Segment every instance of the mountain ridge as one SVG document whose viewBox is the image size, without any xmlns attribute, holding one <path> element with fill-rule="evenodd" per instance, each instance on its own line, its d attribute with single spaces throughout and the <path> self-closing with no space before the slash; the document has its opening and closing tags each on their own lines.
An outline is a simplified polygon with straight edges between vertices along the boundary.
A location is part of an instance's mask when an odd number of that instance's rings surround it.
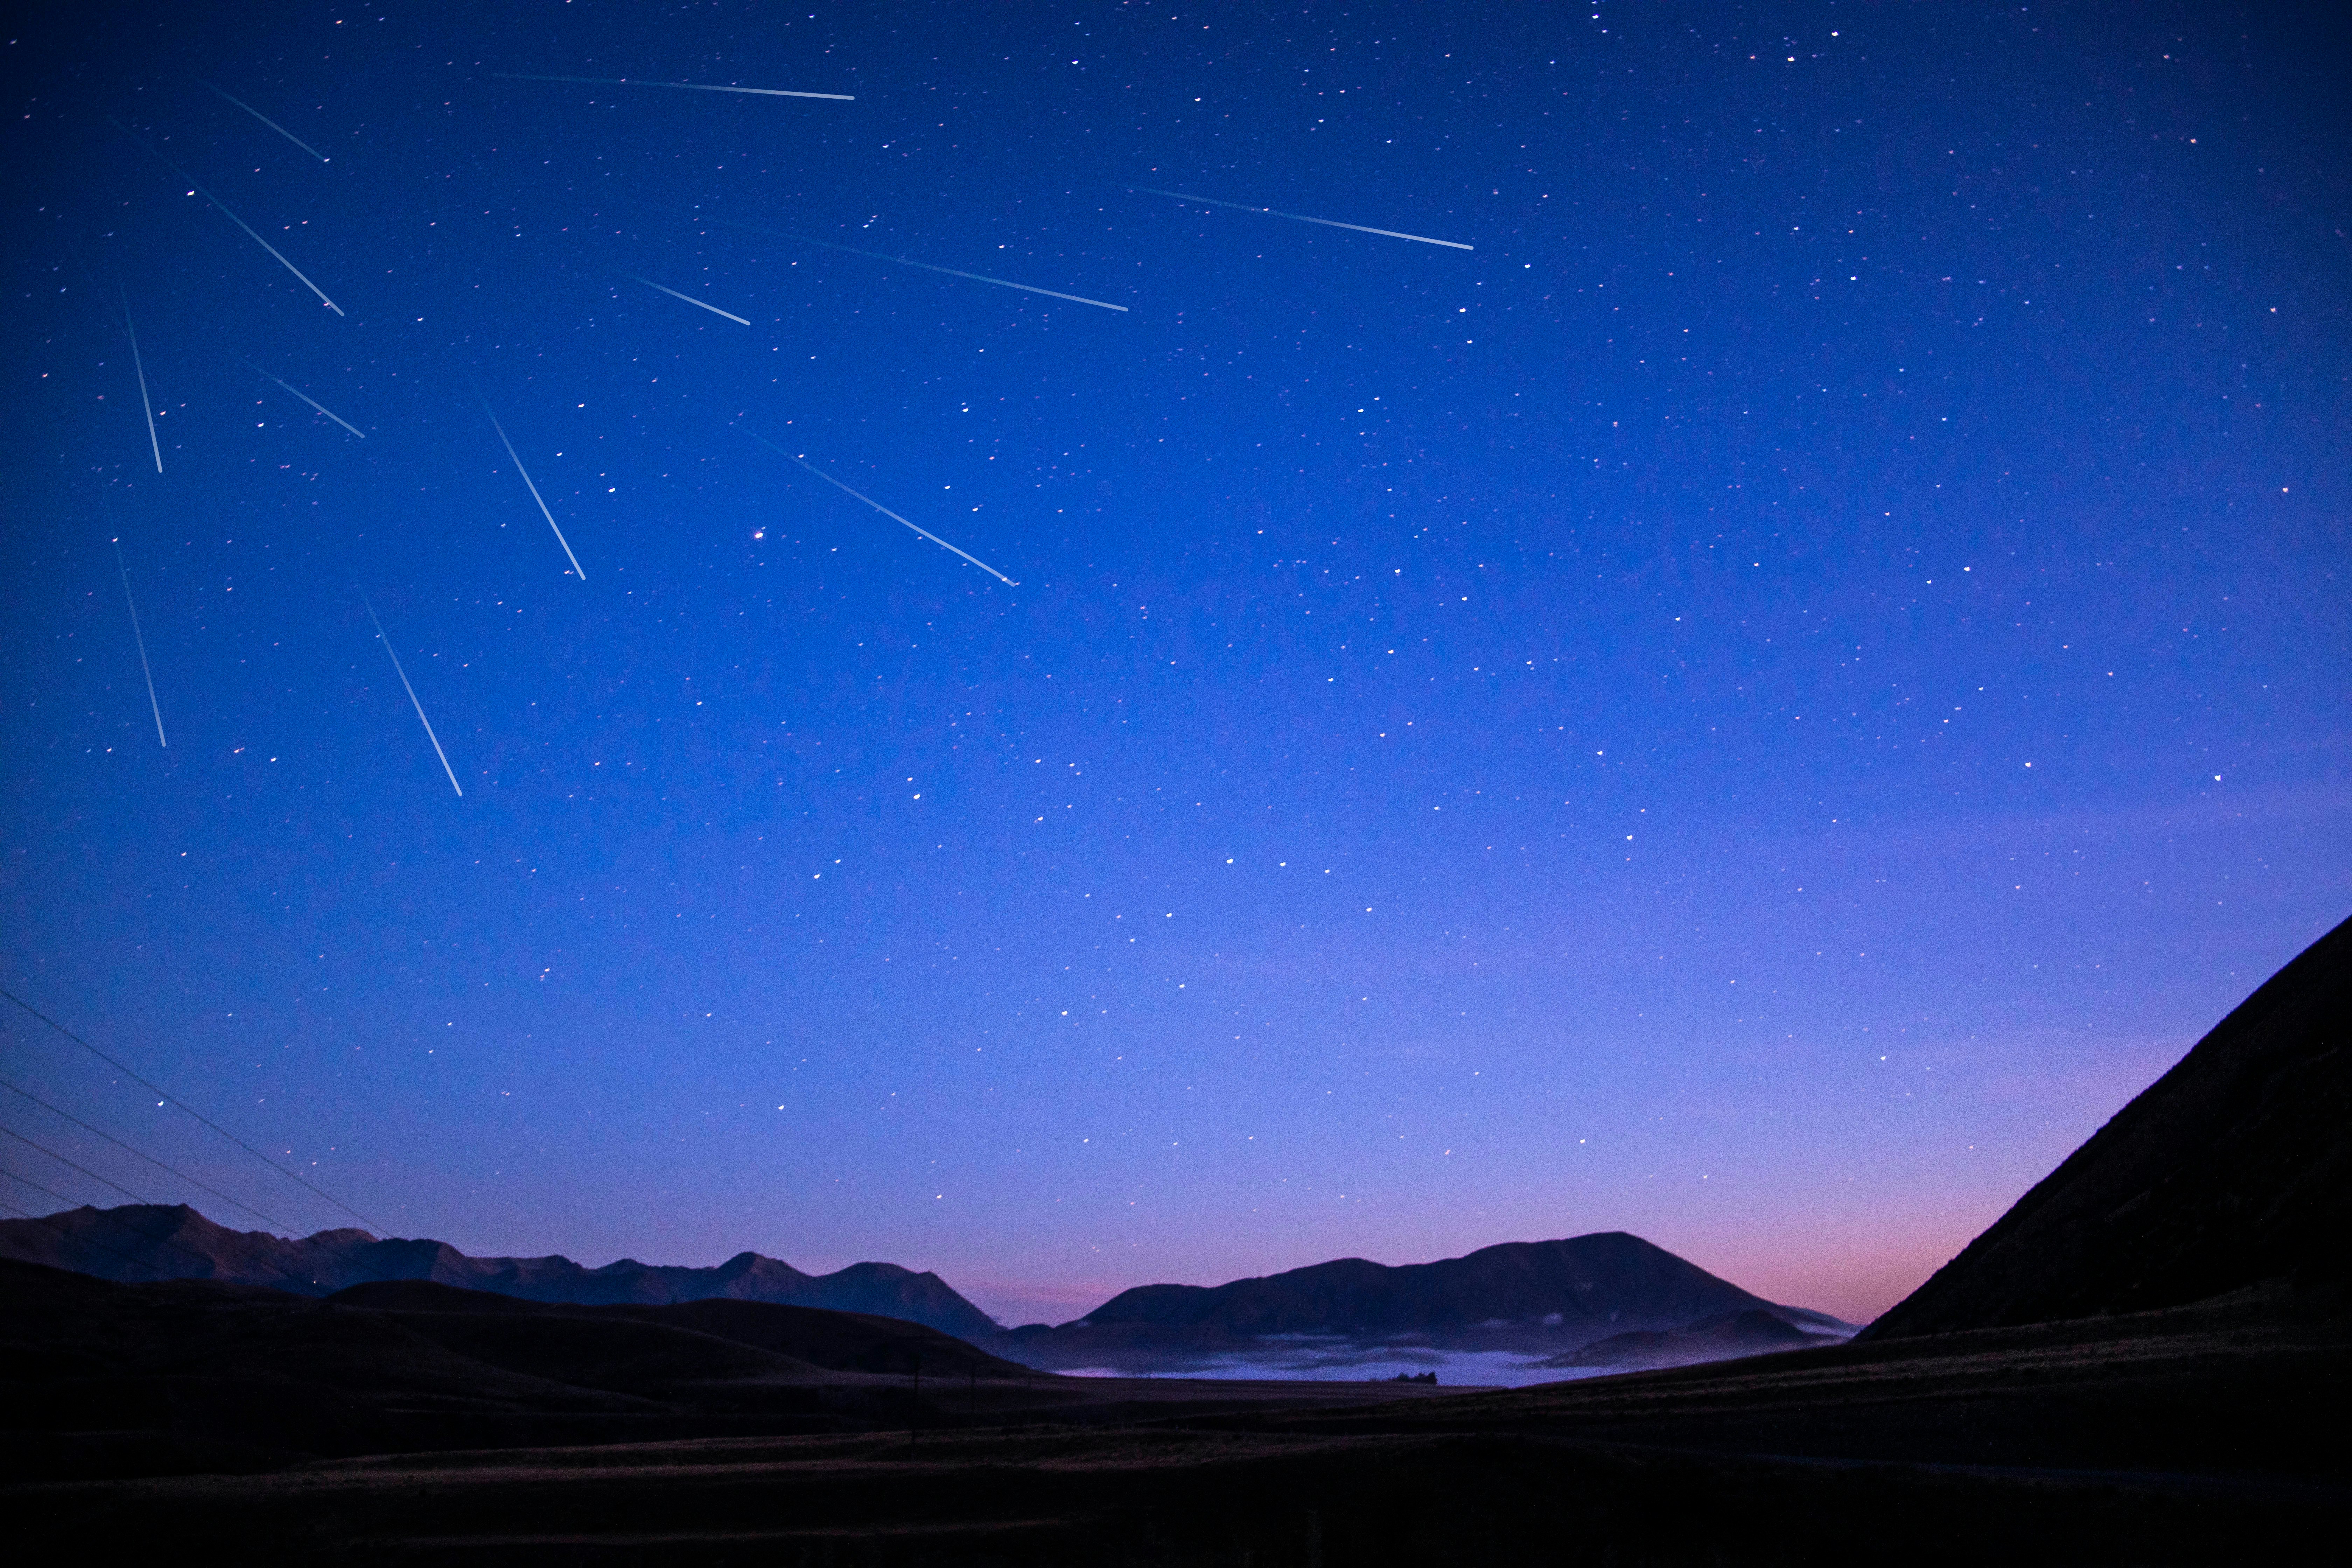
<svg viewBox="0 0 2352 1568">
<path fill-rule="evenodd" d="M 382 1238 L 349 1226 L 294 1238 L 222 1226 L 188 1205 L 126 1205 L 109 1209 L 84 1207 L 40 1218 L 0 1220 L 0 1257 L 68 1269 L 123 1284 L 164 1279 L 213 1279 L 321 1298 L 365 1282 L 422 1280 L 546 1304 L 655 1306 L 724 1298 L 856 1312 L 916 1322 L 966 1340 L 995 1336 L 1001 1326 L 933 1273 L 866 1261 L 821 1276 L 747 1249 L 713 1267 L 645 1264 L 630 1258 L 593 1268 L 562 1256 L 476 1258 L 433 1238 Z"/>
</svg>

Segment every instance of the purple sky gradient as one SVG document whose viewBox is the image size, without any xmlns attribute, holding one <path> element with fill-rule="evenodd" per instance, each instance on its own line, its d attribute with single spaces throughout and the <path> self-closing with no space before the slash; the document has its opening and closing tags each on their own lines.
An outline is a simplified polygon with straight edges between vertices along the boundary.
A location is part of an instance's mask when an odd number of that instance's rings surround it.
<svg viewBox="0 0 2352 1568">
<path fill-rule="evenodd" d="M 931 1268 L 1005 1319 L 1066 1318 L 1137 1282 L 1213 1282 L 1353 1254 L 1401 1264 L 1510 1241 L 1628 1229 L 1767 1296 L 1864 1320 L 1916 1285 L 2348 907 L 2347 403 L 2341 34 L 2269 8 L 1632 7 L 871 7 L 411 6 L 48 16 L 10 47 L 9 495 L 0 597 L 5 984 L 392 1228 L 481 1252 L 709 1264 L 748 1247 L 816 1270 L 871 1258 Z M 25 1019 L 0 1020 L 6 1076 L 303 1230 L 348 1222 Z M 19 1102 L 4 1123 L 154 1199 L 189 1193 Z M 504 80 L 493 72 L 638 77 L 854 93 L 850 103 Z M 106 118 L 160 146 L 337 299 L 338 318 Z M 725 226 L 725 219 L 1119 303 L 1123 315 Z M 1134 193 L 1138 184 L 1460 241 L 1466 253 Z M 1009 588 L 793 467 L 769 438 L 1018 580 Z M 121 539 L 172 744 L 159 750 L 110 539 Z M 453 793 L 366 617 L 363 584 L 466 792 Z M 588 574 L 573 577 L 472 390 L 489 403 Z M 16 1146 L 0 1168 L 94 1202 L 121 1198 Z M 159 416 L 155 473 L 122 324 L 127 299 Z M 359 441 L 238 364 L 245 356 L 367 431 Z M 327 154 L 312 160 L 189 77 L 215 81 Z M 723 307 L 748 328 L 641 287 L 625 272 Z"/>
</svg>

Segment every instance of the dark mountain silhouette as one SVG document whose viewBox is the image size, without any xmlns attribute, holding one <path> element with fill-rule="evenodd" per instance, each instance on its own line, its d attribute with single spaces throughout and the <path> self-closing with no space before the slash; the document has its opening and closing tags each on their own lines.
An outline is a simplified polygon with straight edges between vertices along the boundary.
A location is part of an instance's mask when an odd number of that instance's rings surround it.
<svg viewBox="0 0 2352 1568">
<path fill-rule="evenodd" d="M 1791 1311 L 1830 1326 L 1836 1321 L 1801 1310 L 1780 1309 L 1627 1232 L 1611 1232 L 1552 1241 L 1499 1244 L 1454 1259 L 1392 1268 L 1353 1258 L 1209 1288 L 1162 1284 L 1127 1289 L 1079 1321 L 1089 1327 L 1137 1323 L 1181 1328 L 1210 1327 L 1236 1337 L 1301 1333 L 1384 1334 L 1440 1331 L 1501 1322 L 1528 1322 L 1561 1326 L 1676 1326 L 1713 1313 L 1750 1308 Z"/>
<path fill-rule="evenodd" d="M 1809 1333 L 1770 1312 L 1753 1309 L 1696 1321 L 1678 1330 L 1632 1331 L 1611 1336 L 1576 1351 L 1545 1359 L 1539 1365 L 1559 1368 L 1611 1367 L 1629 1370 L 1689 1365 L 1727 1360 L 1828 1342 L 1824 1336 Z"/>
<path fill-rule="evenodd" d="M 1615 1331 L 1674 1329 L 1726 1313 L 1757 1310 L 1795 1324 L 1843 1332 L 1852 1328 L 1825 1314 L 1770 1303 L 1637 1237 L 1617 1231 L 1558 1240 L 1496 1245 L 1454 1259 L 1393 1268 L 1353 1258 L 1212 1287 L 1159 1284 L 1130 1289 L 1070 1324 L 1019 1328 L 1000 1342 L 1008 1353 L 1037 1364 L 1078 1365 L 1092 1357 L 1181 1348 L 1208 1352 L 1276 1336 L 1331 1336 L 1364 1341 L 1413 1338 L 1435 1343 L 1495 1347 L 1581 1345 Z"/>
<path fill-rule="evenodd" d="M 2352 1254 L 2352 920 L 2320 939 L 2252 994 L 2185 1056 L 1928 1281 L 1865 1331 L 1878 1339 L 2150 1311 L 2248 1290 L 2343 1298 Z"/>
<path fill-rule="evenodd" d="M 379 1239 L 359 1229 L 328 1230 L 298 1239 L 223 1227 L 186 1205 L 124 1205 L 106 1210 L 86 1207 L 38 1219 L 0 1221 L 0 1257 L 58 1267 L 121 1282 L 205 1279 L 320 1297 L 371 1281 L 422 1280 L 546 1303 L 659 1305 L 718 1298 L 827 1309 L 906 1320 L 966 1339 L 995 1335 L 999 1326 L 936 1276 L 885 1263 L 858 1263 L 829 1275 L 810 1276 L 780 1260 L 746 1251 L 714 1268 L 656 1266 L 626 1259 L 592 1269 L 565 1258 L 471 1258 L 435 1239 Z"/>
</svg>

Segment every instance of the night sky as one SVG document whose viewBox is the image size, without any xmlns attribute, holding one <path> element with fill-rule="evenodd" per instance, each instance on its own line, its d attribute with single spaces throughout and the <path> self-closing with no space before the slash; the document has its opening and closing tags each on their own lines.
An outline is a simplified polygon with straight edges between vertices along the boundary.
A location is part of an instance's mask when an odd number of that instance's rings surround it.
<svg viewBox="0 0 2352 1568">
<path fill-rule="evenodd" d="M 1221 1280 L 1352 1254 L 1402 1264 L 1503 1242 L 1626 1228 L 1773 1298 L 1866 1319 L 1912 1288 L 2352 903 L 2347 761 L 2347 194 L 2341 14 L 2209 5 L 673 5 L 49 6 L 7 42 L 6 522 L 0 570 L 0 968 L 10 989 L 389 1229 L 490 1252 L 709 1264 L 748 1247 L 814 1270 L 873 1258 L 933 1269 L 1006 1321 L 1069 1318 L 1132 1283 Z M 352 1222 L 10 1007 L 5 1078 L 302 1231 Z M 146 1197 L 261 1224 L 9 1094 L 0 1122 Z M 11 1140 L 6 1202 L 30 1213 L 124 1197 Z M 836 100 L 512 79 L 536 75 L 772 88 Z M 788 460 L 786 452 L 988 564 L 1013 587 Z"/>
</svg>

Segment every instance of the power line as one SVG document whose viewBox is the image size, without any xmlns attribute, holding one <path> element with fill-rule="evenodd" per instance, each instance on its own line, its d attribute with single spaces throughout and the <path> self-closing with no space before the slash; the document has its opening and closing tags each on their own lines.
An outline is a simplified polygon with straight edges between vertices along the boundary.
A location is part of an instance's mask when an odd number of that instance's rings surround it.
<svg viewBox="0 0 2352 1568">
<path fill-rule="evenodd" d="M 32 1016 L 210 1129 L 272 1168 L 364 1224 L 380 1235 L 388 1234 L 389 1227 L 366 1216 L 247 1143 L 45 1014 L 11 992 L 0 987 L 0 994 Z"/>
<path fill-rule="evenodd" d="M 229 1195 L 142 1152 L 133 1146 L 82 1121 L 61 1109 L 5 1079 L 0 1079 L 0 1086 L 30 1100 L 63 1119 L 94 1134 L 176 1177 L 214 1195 L 283 1231 L 291 1232 L 295 1227 Z"/>
<path fill-rule="evenodd" d="M 0 1172 L 7 1179 L 39 1191 L 58 1201 L 79 1207 L 89 1206 L 78 1204 L 71 1197 L 12 1172 Z M 25 1217 L 55 1220 L 58 1216 L 53 1215 L 46 1216 L 25 1215 Z M 93 1213 L 105 1215 L 108 1211 L 93 1209 Z"/>
<path fill-rule="evenodd" d="M 46 1100 L 4 1079 L 0 1079 L 0 1086 L 30 1100 L 59 1117 L 171 1174 L 204 1190 L 284 1231 L 291 1232 L 294 1227 L 241 1202 L 146 1153 L 132 1145 L 86 1122 Z M 245 1247 L 248 1254 L 264 1267 L 271 1269 L 288 1279 L 315 1285 L 316 1279 L 302 1280 L 299 1275 L 285 1268 L 240 1237 L 235 1244 Z M 395 1277 L 386 1275 L 347 1252 L 344 1257 L 345 1263 L 352 1268 L 381 1280 L 387 1280 Z M 204 1258 L 203 1255 L 164 1238 L 142 1237 L 143 1239 L 174 1247 L 193 1258 Z M 148 1201 L 110 1182 L 104 1183 L 144 1204 Z M 75 1201 L 44 1187 L 39 1189 L 62 1201 L 69 1203 Z M 28 1143 L 33 1142 L 1 1127 L 0 1131 Z M 32 1185 L 37 1185 L 20 1176 L 8 1173 L 12 1179 Z M 33 1142 L 32 1146 L 62 1160 L 44 1146 Z M 97 1210 L 102 1217 L 114 1220 L 114 1216 L 106 1211 Z M 137 1234 L 126 1222 L 114 1221 Z M 236 1236 L 236 1232 L 226 1232 L 226 1234 Z M 101 1176 L 93 1178 L 105 1182 Z"/>
<path fill-rule="evenodd" d="M 0 1134 L 13 1138 L 47 1155 L 64 1164 L 128 1197 L 137 1204 L 148 1205 L 150 1201 L 33 1141 L 5 1127 L 0 1127 Z"/>
</svg>

